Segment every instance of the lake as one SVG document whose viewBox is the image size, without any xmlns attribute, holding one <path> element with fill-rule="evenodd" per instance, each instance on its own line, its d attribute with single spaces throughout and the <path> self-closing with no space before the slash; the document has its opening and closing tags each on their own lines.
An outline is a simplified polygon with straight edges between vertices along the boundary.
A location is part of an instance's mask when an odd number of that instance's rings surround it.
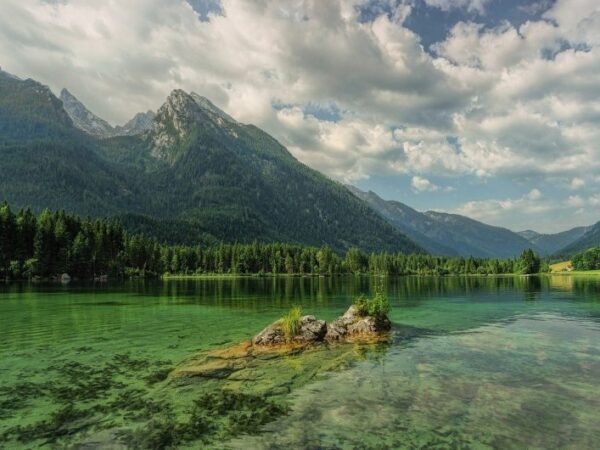
<svg viewBox="0 0 600 450">
<path fill-rule="evenodd" d="M 251 337 L 294 305 L 301 305 L 304 312 L 330 321 L 344 312 L 358 294 L 370 294 L 381 280 L 365 277 L 301 278 L 238 278 L 64 286 L 24 284 L 0 284 L 0 448 L 212 448 L 269 449 L 500 448 L 598 448 L 600 444 L 600 278 L 565 276 L 533 277 L 460 277 L 432 278 L 406 277 L 385 279 L 384 286 L 392 305 L 392 332 L 388 342 L 373 344 L 342 344 L 279 357 L 257 359 L 232 376 L 216 372 L 211 377 L 171 378 L 170 371 L 207 352 L 223 350 Z"/>
</svg>

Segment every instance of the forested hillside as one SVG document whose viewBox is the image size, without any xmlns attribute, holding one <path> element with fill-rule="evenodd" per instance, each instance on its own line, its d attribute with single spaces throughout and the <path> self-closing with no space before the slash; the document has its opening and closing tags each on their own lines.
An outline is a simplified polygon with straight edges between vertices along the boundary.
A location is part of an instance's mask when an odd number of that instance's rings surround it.
<svg viewBox="0 0 600 450">
<path fill-rule="evenodd" d="M 591 248 L 600 246 L 600 221 L 587 230 L 584 235 L 566 247 L 559 250 L 555 256 L 555 257 L 560 258 L 568 257 Z"/>
<path fill-rule="evenodd" d="M 372 192 L 363 192 L 354 187 L 350 189 L 360 198 L 364 200 L 387 221 L 409 236 L 416 242 L 431 253 L 449 256 L 457 255 L 490 258 L 511 258 L 517 256 L 530 247 L 538 251 L 536 246 L 523 237 L 507 229 L 488 225 L 460 215 L 440 213 L 431 211 L 422 213 L 399 202 L 384 200 Z"/>
<path fill-rule="evenodd" d="M 137 135 L 97 139 L 77 129 L 59 101 L 47 87 L 31 80 L 20 80 L 2 72 L 0 78 L 0 153 L 3 163 L 0 167 L 0 200 L 7 200 L 16 207 L 29 207 L 38 212 L 47 207 L 95 217 L 124 216 L 123 222 L 133 230 L 155 235 L 170 243 L 193 243 L 196 238 L 203 243 L 226 242 L 278 241 L 318 246 L 327 245 L 341 252 L 354 246 L 366 250 L 417 252 L 422 250 L 403 234 L 387 223 L 343 186 L 300 163 L 277 141 L 256 127 L 238 123 L 203 97 L 175 90 L 159 110 L 149 130 Z"/>
<path fill-rule="evenodd" d="M 528 240 L 534 246 L 540 250 L 541 254 L 545 256 L 552 255 L 566 247 L 567 247 L 582 237 L 592 227 L 577 227 L 563 232 L 552 234 L 542 234 L 529 230 L 517 233 Z"/>
</svg>

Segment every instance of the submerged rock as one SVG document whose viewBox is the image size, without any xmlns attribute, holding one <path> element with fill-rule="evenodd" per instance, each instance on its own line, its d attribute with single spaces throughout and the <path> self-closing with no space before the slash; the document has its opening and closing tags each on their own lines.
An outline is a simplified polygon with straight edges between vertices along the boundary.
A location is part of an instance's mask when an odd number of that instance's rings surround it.
<svg viewBox="0 0 600 450">
<path fill-rule="evenodd" d="M 291 340 L 297 343 L 314 343 L 323 341 L 327 333 L 327 325 L 325 321 L 316 319 L 315 316 L 308 315 L 300 317 L 298 332 Z M 268 326 L 252 339 L 253 345 L 279 345 L 287 343 L 286 337 L 282 327 L 282 321 L 277 321 Z"/>
</svg>

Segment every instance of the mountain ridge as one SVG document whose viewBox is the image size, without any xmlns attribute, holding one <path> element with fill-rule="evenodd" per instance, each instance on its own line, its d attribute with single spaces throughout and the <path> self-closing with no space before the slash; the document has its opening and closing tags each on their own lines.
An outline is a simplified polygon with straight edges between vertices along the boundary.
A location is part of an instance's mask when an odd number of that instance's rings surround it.
<svg viewBox="0 0 600 450">
<path fill-rule="evenodd" d="M 93 137 L 76 127 L 60 100 L 45 86 L 2 76 L 0 81 L 0 127 L 12 141 L 0 147 L 0 155 L 5 162 L 0 169 L 0 197 L 16 207 L 31 206 L 38 211 L 47 207 L 90 216 L 130 216 L 128 221 L 133 229 L 147 218 L 153 223 L 167 223 L 182 230 L 197 229 L 196 235 L 208 242 L 282 241 L 316 246 L 327 245 L 340 252 L 355 246 L 365 251 L 422 252 L 421 248 L 382 219 L 364 203 L 339 184 L 299 162 L 275 139 L 256 127 L 238 123 L 207 99 L 176 90 L 167 98 L 147 131 L 133 136 Z M 171 233 L 162 233 L 175 242 L 184 232 L 173 229 Z M 39 105 L 53 110 L 53 114 L 40 114 Z M 44 120 L 45 128 L 36 125 L 38 120 Z"/>
<path fill-rule="evenodd" d="M 538 233 L 532 230 L 528 230 L 517 233 L 519 234 L 527 239 L 534 245 L 539 248 L 543 256 L 549 256 L 554 254 L 569 246 L 584 236 L 592 227 L 588 226 L 580 226 L 582 227 L 577 227 L 557 233 L 551 234 L 546 234 Z"/>
<path fill-rule="evenodd" d="M 354 186 L 350 189 L 358 196 L 364 200 L 389 222 L 403 231 L 425 249 L 442 251 L 445 256 L 506 257 L 516 257 L 525 249 L 531 247 L 536 248 L 525 239 L 510 230 L 482 223 L 470 218 L 458 215 L 432 211 L 420 212 L 400 202 L 384 200 L 373 192 L 364 192 Z"/>
<path fill-rule="evenodd" d="M 62 102 L 65 110 L 70 117 L 77 128 L 95 138 L 103 139 L 120 136 L 127 136 L 141 134 L 145 132 L 149 129 L 156 114 L 152 111 L 142 112 L 138 113 L 131 119 L 123 125 L 114 127 L 105 120 L 89 110 L 80 100 L 67 89 L 63 88 L 60 93 L 59 98 Z"/>
<path fill-rule="evenodd" d="M 600 246 L 600 221 L 589 227 L 586 227 L 586 232 L 578 239 L 557 251 L 553 256 L 556 258 L 567 258 L 572 256 L 577 253 L 584 251 L 590 248 Z"/>
</svg>

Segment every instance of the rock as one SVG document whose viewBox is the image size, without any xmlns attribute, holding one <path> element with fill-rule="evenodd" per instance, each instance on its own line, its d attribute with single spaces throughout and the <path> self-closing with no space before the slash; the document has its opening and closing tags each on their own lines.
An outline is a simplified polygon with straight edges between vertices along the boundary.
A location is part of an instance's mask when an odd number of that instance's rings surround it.
<svg viewBox="0 0 600 450">
<path fill-rule="evenodd" d="M 354 305 L 353 305 L 349 307 L 347 311 L 343 314 L 342 319 L 345 319 L 346 321 L 350 321 L 350 323 L 354 322 L 359 317 L 356 310 L 356 309 Z"/>
<path fill-rule="evenodd" d="M 271 346 L 296 343 L 301 345 L 321 342 L 325 340 L 332 341 L 338 341 L 358 335 L 374 335 L 391 329 L 391 323 L 387 318 L 383 319 L 371 316 L 359 316 L 352 305 L 344 314 L 328 325 L 325 321 L 316 319 L 313 315 L 302 316 L 299 320 L 298 334 L 288 341 L 283 331 L 281 321 L 275 322 L 268 326 L 252 339 L 252 344 L 256 346 Z"/>
<path fill-rule="evenodd" d="M 71 278 L 69 274 L 65 273 L 63 273 L 60 278 L 61 283 L 66 284 L 68 284 L 71 280 Z"/>
<path fill-rule="evenodd" d="M 272 345 L 281 344 L 285 343 L 285 336 L 281 326 L 281 322 L 278 321 L 271 324 L 264 329 L 257 335 L 252 339 L 253 345 Z"/>
<path fill-rule="evenodd" d="M 357 316 L 355 307 L 351 306 L 344 314 L 333 321 L 328 327 L 326 340 L 333 341 L 339 341 L 357 335 L 376 334 L 387 331 L 391 328 L 391 322 L 386 318 L 378 318 L 371 316 Z"/>
<path fill-rule="evenodd" d="M 295 341 L 311 343 L 312 342 L 319 342 L 323 340 L 327 332 L 327 325 L 325 321 L 316 319 L 315 316 L 308 315 L 300 318 L 299 325 L 299 331 L 298 335 L 294 337 Z"/>
<path fill-rule="evenodd" d="M 298 343 L 313 343 L 323 341 L 327 332 L 327 326 L 326 322 L 322 320 L 317 320 L 314 316 L 310 315 L 299 318 L 299 325 L 298 334 L 293 337 L 292 341 Z M 281 325 L 281 320 L 271 324 L 254 337 L 252 341 L 253 345 L 263 346 L 285 344 L 286 338 Z"/>
</svg>

